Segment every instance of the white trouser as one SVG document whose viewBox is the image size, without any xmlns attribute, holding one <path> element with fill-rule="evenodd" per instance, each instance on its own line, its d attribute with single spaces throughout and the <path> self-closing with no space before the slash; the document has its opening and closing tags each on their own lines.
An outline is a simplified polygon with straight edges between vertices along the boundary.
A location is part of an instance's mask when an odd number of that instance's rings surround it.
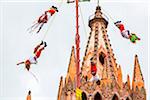
<svg viewBox="0 0 150 100">
<path fill-rule="evenodd" d="M 121 33 L 121 34 L 124 38 L 129 39 L 129 33 L 130 35 L 129 30 L 123 30 Z"/>
<path fill-rule="evenodd" d="M 100 78 L 96 75 L 92 77 L 89 81 L 91 82 L 100 80 Z"/>
</svg>

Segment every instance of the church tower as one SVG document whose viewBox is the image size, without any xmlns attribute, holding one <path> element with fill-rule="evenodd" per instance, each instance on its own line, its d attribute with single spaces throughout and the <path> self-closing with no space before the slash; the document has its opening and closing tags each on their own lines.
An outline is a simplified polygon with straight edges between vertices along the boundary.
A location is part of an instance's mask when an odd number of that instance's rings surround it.
<svg viewBox="0 0 150 100">
<path fill-rule="evenodd" d="M 133 94 L 132 92 L 133 100 L 145 100 L 146 96 L 146 92 L 144 86 L 144 81 L 142 73 L 140 67 L 138 59 L 138 57 L 136 54 L 135 59 L 134 66 L 134 70 L 132 84 L 132 88 Z"/>
<path fill-rule="evenodd" d="M 72 47 L 71 55 L 70 58 L 70 62 L 68 68 L 67 76 L 66 77 L 64 82 L 62 77 L 61 77 L 59 89 L 58 94 L 58 100 L 146 100 L 146 91 L 144 85 L 144 81 L 140 67 L 137 55 L 135 57 L 134 74 L 131 88 L 130 79 L 129 74 L 127 77 L 127 81 L 123 83 L 122 77 L 122 73 L 121 66 L 116 63 L 116 59 L 114 56 L 113 50 L 110 43 L 110 39 L 108 37 L 107 30 L 108 22 L 103 15 L 101 11 L 101 7 L 97 5 L 96 10 L 94 16 L 90 18 L 89 22 L 89 26 L 91 29 L 87 43 L 85 54 L 83 58 L 80 75 L 80 85 L 78 89 L 76 86 L 77 82 L 76 80 L 77 76 L 76 71 L 76 62 L 77 64 L 74 47 Z M 80 90 L 81 94 L 80 97 L 82 98 L 77 99 L 77 89 Z"/>
</svg>

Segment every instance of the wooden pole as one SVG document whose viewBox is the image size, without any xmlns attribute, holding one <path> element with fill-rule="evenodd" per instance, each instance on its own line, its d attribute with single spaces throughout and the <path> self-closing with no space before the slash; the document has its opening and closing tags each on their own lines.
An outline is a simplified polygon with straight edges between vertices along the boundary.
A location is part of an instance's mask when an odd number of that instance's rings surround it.
<svg viewBox="0 0 150 100">
<path fill-rule="evenodd" d="M 76 57 L 77 61 L 76 65 L 77 67 L 76 71 L 77 79 L 77 87 L 81 86 L 80 85 L 80 42 L 79 29 L 79 17 L 78 6 L 78 2 L 80 1 L 76 0 L 76 40 L 75 38 L 76 42 Z"/>
</svg>

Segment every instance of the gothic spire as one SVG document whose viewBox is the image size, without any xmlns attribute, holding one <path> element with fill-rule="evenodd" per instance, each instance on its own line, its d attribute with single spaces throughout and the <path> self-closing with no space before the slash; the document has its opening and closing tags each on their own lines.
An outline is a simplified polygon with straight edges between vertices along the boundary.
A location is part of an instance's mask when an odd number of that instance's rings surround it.
<svg viewBox="0 0 150 100">
<path fill-rule="evenodd" d="M 123 85 L 122 78 L 122 71 L 120 66 L 119 64 L 119 68 L 117 70 L 117 80 L 120 87 L 122 88 L 122 83 Z"/>
<path fill-rule="evenodd" d="M 59 99 L 56 100 L 61 100 L 62 91 L 63 85 L 63 77 L 61 75 L 59 86 L 58 94 L 57 98 Z"/>
<path fill-rule="evenodd" d="M 76 73 L 76 65 L 75 52 L 74 46 L 73 45 L 71 53 L 70 60 L 68 68 L 68 72 L 67 73 L 69 77 L 68 78 L 70 77 L 72 81 L 74 81 Z M 65 80 L 68 81 L 68 79 Z"/>
<path fill-rule="evenodd" d="M 131 89 L 130 86 L 130 77 L 131 76 L 127 75 L 127 84 L 129 88 L 129 91 Z"/>
<path fill-rule="evenodd" d="M 144 81 L 142 73 L 140 67 L 138 59 L 138 57 L 139 56 L 135 55 L 134 67 L 133 78 L 132 84 L 132 88 L 135 92 L 136 87 L 138 87 L 138 89 L 142 89 L 140 88 L 144 87 Z"/>
</svg>

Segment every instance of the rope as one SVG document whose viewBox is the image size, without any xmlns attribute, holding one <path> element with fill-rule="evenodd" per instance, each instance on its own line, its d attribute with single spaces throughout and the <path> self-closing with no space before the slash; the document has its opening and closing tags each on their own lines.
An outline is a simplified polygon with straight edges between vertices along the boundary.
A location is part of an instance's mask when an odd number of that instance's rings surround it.
<svg viewBox="0 0 150 100">
<path fill-rule="evenodd" d="M 101 8 L 109 17 L 113 22 L 113 25 L 115 21 L 116 22 L 106 11 L 102 8 Z M 129 27 L 128 25 L 129 29 L 132 29 Z M 105 13 L 104 15 L 106 16 Z"/>
<path fill-rule="evenodd" d="M 85 26 L 86 26 L 84 22 L 82 11 L 80 5 L 79 8 L 80 10 L 82 21 L 84 29 L 84 31 L 87 37 L 87 33 L 86 28 Z"/>
<path fill-rule="evenodd" d="M 113 22 L 113 25 L 115 21 L 114 20 L 103 8 L 102 9 L 109 17 Z M 125 38 L 124 35 L 123 37 Z M 115 30 L 115 29 L 114 28 L 114 30 Z"/>
<path fill-rule="evenodd" d="M 99 0 L 97 1 L 97 5 L 99 6 Z"/>
<path fill-rule="evenodd" d="M 55 17 L 55 14 L 51 21 L 49 26 L 48 27 L 48 28 L 45 33 L 42 39 L 43 41 L 47 35 L 48 32 L 52 24 L 54 19 L 55 19 L 56 15 Z"/>
<path fill-rule="evenodd" d="M 56 16 L 56 14 L 54 14 L 54 15 L 49 26 L 48 27 L 48 28 L 44 35 L 42 39 L 43 41 L 45 39 L 50 28 Z M 63 0 L 62 0 L 59 6 L 57 7 L 60 8 L 62 6 Z"/>
<path fill-rule="evenodd" d="M 109 17 L 113 22 L 114 25 L 114 22 L 117 22 L 115 21 L 114 20 L 102 7 L 102 9 Z M 132 29 L 129 27 L 128 25 L 129 29 Z M 105 13 L 104 15 L 106 16 Z"/>
<path fill-rule="evenodd" d="M 28 72 L 35 78 L 37 82 L 39 82 L 38 78 L 35 76 L 37 75 L 35 75 L 30 71 Z"/>
<path fill-rule="evenodd" d="M 102 8 L 101 8 L 110 18 L 113 22 L 114 23 L 115 22 L 113 18 Z"/>
<path fill-rule="evenodd" d="M 101 8 L 108 16 L 112 21 L 114 25 L 115 20 L 114 22 L 114 19 L 102 8 Z M 116 30 L 114 28 L 112 29 Z M 105 13 L 104 15 L 106 16 Z M 113 26 L 115 27 L 117 26 Z"/>
</svg>

